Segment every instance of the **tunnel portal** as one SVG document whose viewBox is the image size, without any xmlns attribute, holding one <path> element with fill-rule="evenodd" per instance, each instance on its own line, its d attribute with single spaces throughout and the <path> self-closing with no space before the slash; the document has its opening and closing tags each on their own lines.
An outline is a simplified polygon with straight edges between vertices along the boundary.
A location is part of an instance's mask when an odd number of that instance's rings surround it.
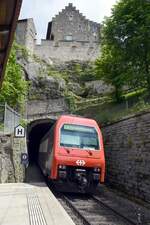
<svg viewBox="0 0 150 225">
<path fill-rule="evenodd" d="M 27 134 L 28 146 L 29 164 L 32 164 L 37 162 L 38 158 L 38 154 L 40 141 L 42 138 L 47 132 L 56 121 L 57 120 L 47 119 L 39 119 L 41 120 L 37 120 L 30 123 L 27 128 Z"/>
</svg>

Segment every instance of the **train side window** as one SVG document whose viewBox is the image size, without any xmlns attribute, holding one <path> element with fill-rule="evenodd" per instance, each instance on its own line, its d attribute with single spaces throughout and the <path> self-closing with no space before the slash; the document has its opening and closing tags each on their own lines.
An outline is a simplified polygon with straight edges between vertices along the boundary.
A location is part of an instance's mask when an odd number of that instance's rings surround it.
<svg viewBox="0 0 150 225">
<path fill-rule="evenodd" d="M 50 139 L 49 144 L 49 151 L 51 152 L 53 147 L 54 139 L 54 130 L 55 126 L 54 124 L 50 130 L 50 134 L 49 135 Z"/>
</svg>

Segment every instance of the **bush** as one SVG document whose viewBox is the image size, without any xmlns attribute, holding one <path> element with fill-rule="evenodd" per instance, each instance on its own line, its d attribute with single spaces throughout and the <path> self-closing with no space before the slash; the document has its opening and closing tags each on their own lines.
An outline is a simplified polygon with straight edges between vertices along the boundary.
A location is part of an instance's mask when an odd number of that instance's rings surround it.
<svg viewBox="0 0 150 225">
<path fill-rule="evenodd" d="M 16 48 L 15 44 L 14 44 L 11 51 L 9 59 L 7 65 L 4 79 L 2 87 L 0 94 L 0 102 L 3 103 L 7 102 L 10 106 L 16 109 L 23 110 L 24 106 L 24 102 L 27 94 L 28 86 L 28 82 L 23 79 L 22 70 L 21 66 L 17 63 L 16 58 Z"/>
</svg>

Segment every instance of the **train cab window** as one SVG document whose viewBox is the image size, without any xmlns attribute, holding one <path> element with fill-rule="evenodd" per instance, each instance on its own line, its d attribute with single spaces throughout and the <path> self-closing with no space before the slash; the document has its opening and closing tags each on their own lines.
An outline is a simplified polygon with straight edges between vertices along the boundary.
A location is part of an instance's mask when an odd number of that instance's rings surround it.
<svg viewBox="0 0 150 225">
<path fill-rule="evenodd" d="M 97 132 L 95 128 L 93 127 L 84 126 L 71 124 L 64 124 L 61 129 L 60 136 L 60 146 L 79 148 L 83 150 L 85 149 L 94 150 L 99 150 L 99 141 Z"/>
</svg>

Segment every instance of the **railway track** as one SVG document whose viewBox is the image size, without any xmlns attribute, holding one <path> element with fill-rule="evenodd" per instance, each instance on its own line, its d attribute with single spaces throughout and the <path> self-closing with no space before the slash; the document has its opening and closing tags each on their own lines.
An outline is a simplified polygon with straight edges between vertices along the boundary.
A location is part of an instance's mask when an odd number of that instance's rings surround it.
<svg viewBox="0 0 150 225">
<path fill-rule="evenodd" d="M 135 223 L 127 217 L 124 216 L 109 206 L 101 200 L 98 196 L 90 195 L 80 195 L 64 194 L 60 194 L 56 196 L 57 198 L 64 207 L 68 213 L 72 218 L 74 221 L 76 225 L 127 225 L 137 225 L 142 224 L 139 222 Z"/>
</svg>

